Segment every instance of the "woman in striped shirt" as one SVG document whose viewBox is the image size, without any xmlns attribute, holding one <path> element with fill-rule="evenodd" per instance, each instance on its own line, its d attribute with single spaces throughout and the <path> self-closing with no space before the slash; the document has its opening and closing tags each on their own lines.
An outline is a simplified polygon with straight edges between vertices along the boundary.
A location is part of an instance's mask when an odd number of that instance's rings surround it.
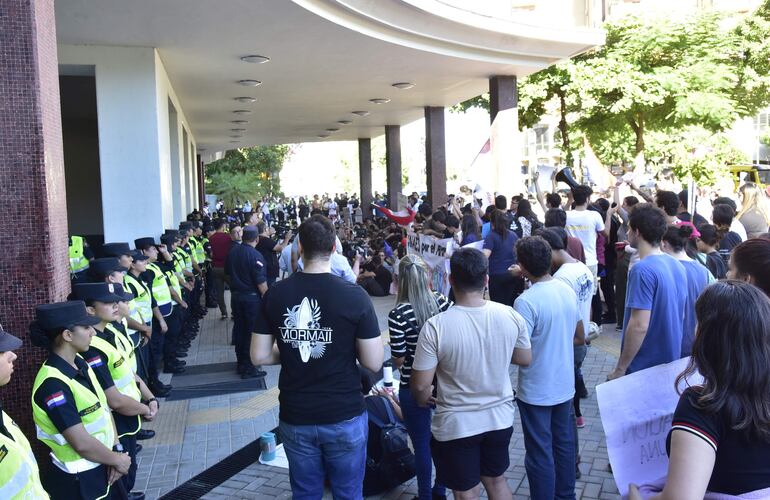
<svg viewBox="0 0 770 500">
<path fill-rule="evenodd" d="M 431 488 L 432 467 L 430 446 L 432 409 L 419 407 L 410 392 L 409 380 L 419 332 L 427 319 L 447 309 L 452 304 L 442 295 L 431 291 L 429 287 L 428 270 L 423 260 L 417 255 L 407 255 L 399 262 L 398 283 L 398 292 L 395 306 L 388 315 L 391 352 L 395 366 L 401 370 L 399 396 L 406 428 L 414 447 L 415 453 L 419 499 L 445 498 L 445 488 L 437 483 Z"/>
</svg>

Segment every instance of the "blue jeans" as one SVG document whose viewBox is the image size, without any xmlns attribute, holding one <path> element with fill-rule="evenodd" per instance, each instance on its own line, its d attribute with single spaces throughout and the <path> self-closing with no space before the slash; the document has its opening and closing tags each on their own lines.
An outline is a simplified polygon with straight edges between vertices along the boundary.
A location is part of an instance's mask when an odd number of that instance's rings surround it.
<svg viewBox="0 0 770 500">
<path fill-rule="evenodd" d="M 321 499 L 324 492 L 324 480 L 328 478 L 334 499 L 354 500 L 363 499 L 362 491 L 365 469 L 368 432 L 368 418 L 365 410 L 360 416 L 334 424 L 312 425 L 294 425 L 281 421 L 279 427 L 280 434 L 289 463 L 289 473 L 293 499 L 297 500 L 310 499 Z"/>
<path fill-rule="evenodd" d="M 525 450 L 525 467 L 529 481 L 531 500 L 575 499 L 575 456 L 576 442 L 574 416 L 572 410 L 572 399 L 553 406 L 539 406 L 527 404 L 521 400 L 517 401 L 523 428 Z"/>
<path fill-rule="evenodd" d="M 432 409 L 418 406 L 409 389 L 401 387 L 399 391 L 399 398 L 406 428 L 413 445 L 415 453 L 415 461 L 418 486 L 418 496 L 420 500 L 431 499 L 433 493 L 440 495 L 445 495 L 445 487 L 437 482 L 435 486 L 431 488 L 432 471 L 431 448 L 430 449 Z"/>
</svg>

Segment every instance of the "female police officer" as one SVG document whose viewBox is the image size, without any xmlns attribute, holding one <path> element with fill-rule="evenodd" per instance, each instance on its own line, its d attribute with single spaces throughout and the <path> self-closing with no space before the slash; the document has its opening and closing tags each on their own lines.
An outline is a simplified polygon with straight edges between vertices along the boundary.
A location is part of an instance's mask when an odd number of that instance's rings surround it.
<svg viewBox="0 0 770 500">
<path fill-rule="evenodd" d="M 28 441 L 16 424 L 6 413 L 0 410 L 0 498 L 12 500 L 32 498 L 39 499 L 49 498 L 41 484 L 37 464 Z M 12 352 L 22 346 L 22 341 L 16 337 L 6 332 L 0 326 L 0 386 L 6 385 L 10 380 L 13 369 L 13 363 L 17 356 Z"/>
<path fill-rule="evenodd" d="M 128 455 L 114 450 L 120 450 L 115 428 L 105 395 L 89 365 L 77 354 L 87 351 L 94 333 L 93 325 L 98 324 L 99 319 L 89 315 L 82 300 L 36 306 L 36 320 L 30 326 L 31 339 L 35 345 L 49 349 L 50 354 L 39 370 L 33 386 L 32 408 L 38 438 L 51 449 L 52 466 L 43 481 L 46 489 L 53 499 L 70 500 L 74 499 L 91 500 L 106 498 L 110 492 L 110 485 L 128 472 L 131 462 Z"/>
</svg>

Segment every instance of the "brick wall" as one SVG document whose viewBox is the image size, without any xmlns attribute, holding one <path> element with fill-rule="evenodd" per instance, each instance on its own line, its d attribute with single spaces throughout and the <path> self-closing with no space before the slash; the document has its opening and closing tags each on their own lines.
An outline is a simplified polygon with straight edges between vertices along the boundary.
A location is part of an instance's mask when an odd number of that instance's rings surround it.
<svg viewBox="0 0 770 500">
<path fill-rule="evenodd" d="M 68 239 L 59 92 L 56 35 L 53 0 L 0 0 L 0 250 L 0 321 L 4 328 L 24 340 L 24 345 L 19 351 L 11 384 L 0 389 L 4 410 L 16 420 L 32 443 L 36 443 L 30 405 L 32 383 L 41 362 L 45 359 L 46 353 L 29 345 L 28 325 L 34 315 L 34 306 L 43 303 L 64 300 L 69 291 L 67 244 Z"/>
</svg>

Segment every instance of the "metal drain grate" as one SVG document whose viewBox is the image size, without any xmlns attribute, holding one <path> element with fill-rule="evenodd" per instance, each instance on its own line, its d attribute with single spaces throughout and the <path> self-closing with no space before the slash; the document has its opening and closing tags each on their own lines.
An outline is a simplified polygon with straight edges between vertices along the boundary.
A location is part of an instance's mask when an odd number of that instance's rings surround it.
<svg viewBox="0 0 770 500">
<path fill-rule="evenodd" d="M 235 452 L 216 464 L 195 476 L 160 498 L 160 500 L 189 500 L 198 499 L 257 461 L 260 453 L 259 439 L 257 439 Z M 277 436 L 278 428 L 272 430 Z"/>
</svg>

